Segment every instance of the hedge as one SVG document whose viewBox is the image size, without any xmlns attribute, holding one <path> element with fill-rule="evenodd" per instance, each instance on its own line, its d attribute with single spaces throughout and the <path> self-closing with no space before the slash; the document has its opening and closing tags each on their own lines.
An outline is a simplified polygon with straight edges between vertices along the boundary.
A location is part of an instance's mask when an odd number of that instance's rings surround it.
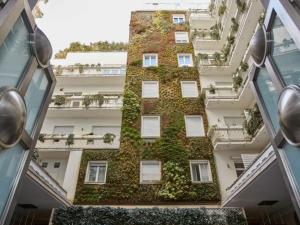
<svg viewBox="0 0 300 225">
<path fill-rule="evenodd" d="M 91 207 L 87 208 L 77 207 L 72 207 L 65 209 L 56 209 L 52 221 L 53 225 L 245 225 L 247 224 L 244 216 L 241 210 L 237 209 L 216 209 L 194 208 L 141 208 L 129 209 L 121 208 L 99 207 Z"/>
</svg>

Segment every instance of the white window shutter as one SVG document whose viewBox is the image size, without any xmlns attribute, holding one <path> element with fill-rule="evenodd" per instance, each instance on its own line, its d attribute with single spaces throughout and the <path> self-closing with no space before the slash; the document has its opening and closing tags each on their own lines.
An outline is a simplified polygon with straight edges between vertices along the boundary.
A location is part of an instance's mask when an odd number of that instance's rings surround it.
<svg viewBox="0 0 300 225">
<path fill-rule="evenodd" d="M 249 167 L 256 158 L 257 158 L 258 154 L 241 154 L 241 156 L 245 169 Z"/>
<path fill-rule="evenodd" d="M 195 81 L 182 81 L 181 83 L 182 97 L 198 97 L 199 95 L 197 84 L 197 82 Z"/>
<path fill-rule="evenodd" d="M 186 127 L 186 136 L 189 137 L 196 137 L 205 136 L 204 132 L 204 128 L 202 116 L 198 115 L 200 116 L 187 116 L 185 117 Z"/>
<path fill-rule="evenodd" d="M 159 96 L 159 86 L 158 81 L 143 81 L 142 88 L 142 97 L 145 98 L 158 98 Z"/>
<path fill-rule="evenodd" d="M 160 135 L 160 121 L 159 116 L 143 116 L 142 119 L 142 136 L 145 137 L 159 137 Z"/>
<path fill-rule="evenodd" d="M 141 163 L 141 181 L 159 181 L 161 178 L 160 163 L 157 161 L 149 162 L 145 162 L 145 161 Z"/>
</svg>

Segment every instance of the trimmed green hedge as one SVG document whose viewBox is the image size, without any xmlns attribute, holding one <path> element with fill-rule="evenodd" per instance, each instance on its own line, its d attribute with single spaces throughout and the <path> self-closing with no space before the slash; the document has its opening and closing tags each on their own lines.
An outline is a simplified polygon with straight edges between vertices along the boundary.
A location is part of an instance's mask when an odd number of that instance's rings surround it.
<svg viewBox="0 0 300 225">
<path fill-rule="evenodd" d="M 241 210 L 237 209 L 216 209 L 194 208 L 180 208 L 176 209 L 172 208 L 143 208 L 127 209 L 121 208 L 99 207 L 90 208 L 75 207 L 71 207 L 66 209 L 56 209 L 53 218 L 53 225 L 121 225 L 246 225 L 247 223 Z"/>
</svg>

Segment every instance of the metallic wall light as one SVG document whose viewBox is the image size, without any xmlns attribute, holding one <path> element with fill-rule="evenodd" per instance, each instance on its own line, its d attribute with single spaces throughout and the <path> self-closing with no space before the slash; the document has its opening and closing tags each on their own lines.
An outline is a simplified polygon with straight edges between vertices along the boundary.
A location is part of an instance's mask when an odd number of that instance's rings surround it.
<svg viewBox="0 0 300 225">
<path fill-rule="evenodd" d="M 300 146 L 300 87 L 296 85 L 292 85 L 285 87 L 281 93 L 278 100 L 278 110 L 281 130 L 283 135 L 289 144 L 296 146 Z"/>
<path fill-rule="evenodd" d="M 52 47 L 50 42 L 46 35 L 37 27 L 36 26 L 34 33 L 30 34 L 30 43 L 31 51 L 36 58 L 38 62 L 40 67 L 45 68 L 49 66 L 50 64 L 50 60 L 52 56 Z"/>
<path fill-rule="evenodd" d="M 13 147 L 20 139 L 25 128 L 27 112 L 25 102 L 23 98 L 19 93 L 18 90 L 12 87 L 4 87 L 0 89 L 0 150 L 1 150 Z"/>
<path fill-rule="evenodd" d="M 249 50 L 252 57 L 254 61 L 254 64 L 258 67 L 263 67 L 266 57 L 269 52 L 271 46 L 270 45 L 270 34 L 265 31 L 267 30 L 263 27 L 265 26 L 261 26 L 256 32 L 252 38 L 250 42 L 250 48 Z"/>
</svg>

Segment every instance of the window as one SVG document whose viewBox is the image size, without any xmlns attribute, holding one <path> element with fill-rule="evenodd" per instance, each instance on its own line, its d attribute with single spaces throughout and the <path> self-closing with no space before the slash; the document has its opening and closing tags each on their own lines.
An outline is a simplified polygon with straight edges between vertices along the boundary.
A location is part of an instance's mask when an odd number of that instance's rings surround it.
<svg viewBox="0 0 300 225">
<path fill-rule="evenodd" d="M 48 162 L 42 162 L 42 166 L 41 164 L 42 168 L 47 168 L 48 166 Z"/>
<path fill-rule="evenodd" d="M 192 59 L 192 55 L 190 54 L 178 54 L 178 63 L 179 67 L 192 67 L 193 65 Z"/>
<path fill-rule="evenodd" d="M 141 136 L 145 138 L 155 138 L 160 137 L 160 117 L 158 116 L 142 116 L 141 132 Z"/>
<path fill-rule="evenodd" d="M 59 168 L 60 166 L 60 162 L 54 162 L 54 168 Z"/>
<path fill-rule="evenodd" d="M 72 134 L 74 129 L 74 127 L 72 126 L 55 126 L 54 129 L 53 134 L 66 135 Z"/>
<path fill-rule="evenodd" d="M 156 183 L 160 181 L 161 179 L 161 165 L 160 161 L 141 161 L 140 168 L 140 183 L 148 183 L 148 184 L 152 183 Z"/>
<path fill-rule="evenodd" d="M 198 91 L 197 82 L 195 81 L 181 81 L 181 88 L 182 96 L 183 98 L 194 97 L 198 97 L 199 95 Z"/>
<path fill-rule="evenodd" d="M 188 43 L 189 41 L 189 39 L 188 32 L 175 32 L 175 42 L 178 43 Z"/>
<path fill-rule="evenodd" d="M 158 55 L 156 54 L 144 54 L 143 57 L 143 67 L 157 67 L 158 65 Z"/>
<path fill-rule="evenodd" d="M 193 115 L 189 116 L 185 116 L 186 135 L 188 137 L 198 137 L 205 136 L 204 129 L 203 121 L 202 116 L 198 115 Z"/>
<path fill-rule="evenodd" d="M 212 178 L 210 165 L 208 160 L 195 160 L 190 161 L 190 167 L 192 182 L 196 183 L 205 182 L 212 182 Z"/>
<path fill-rule="evenodd" d="M 143 81 L 142 84 L 142 97 L 145 98 L 158 98 L 159 96 L 159 85 L 158 81 Z"/>
<path fill-rule="evenodd" d="M 174 14 L 173 17 L 173 23 L 176 24 L 181 24 L 185 22 L 185 15 L 183 14 Z"/>
<path fill-rule="evenodd" d="M 108 166 L 106 161 L 94 161 L 88 163 L 87 171 L 86 172 L 85 183 L 97 183 L 102 184 L 106 182 L 106 178 L 107 166 Z"/>
</svg>

